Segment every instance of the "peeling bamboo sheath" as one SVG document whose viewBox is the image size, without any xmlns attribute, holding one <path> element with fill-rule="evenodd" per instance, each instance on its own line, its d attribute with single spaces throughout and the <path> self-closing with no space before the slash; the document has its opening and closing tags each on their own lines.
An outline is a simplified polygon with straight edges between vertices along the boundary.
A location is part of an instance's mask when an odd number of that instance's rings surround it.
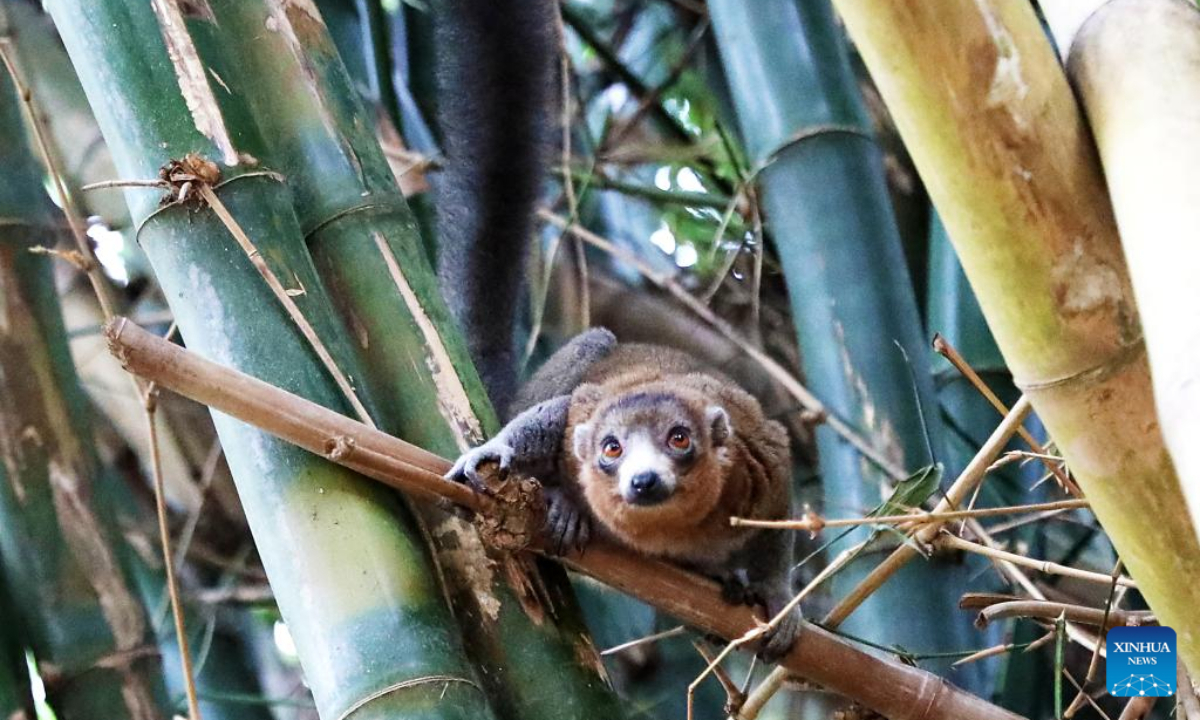
<svg viewBox="0 0 1200 720">
<path fill-rule="evenodd" d="M 486 513 L 491 502 L 468 488 L 440 477 L 451 467 L 449 461 L 302 398 L 196 355 L 145 331 L 122 317 L 105 326 L 110 348 L 126 369 L 160 385 L 414 496 L 427 500 L 447 500 L 470 509 Z M 856 701 L 893 720 L 1021 720 L 1019 716 L 962 691 L 931 673 L 865 652 L 853 644 L 815 626 L 806 624 L 799 640 L 783 663 L 791 672 Z M 750 608 L 725 604 L 716 585 L 673 565 L 642 557 L 610 544 L 593 543 L 584 555 L 564 559 L 565 564 L 602 582 L 648 602 L 690 624 L 726 638 L 740 638 L 760 623 Z"/>
</svg>

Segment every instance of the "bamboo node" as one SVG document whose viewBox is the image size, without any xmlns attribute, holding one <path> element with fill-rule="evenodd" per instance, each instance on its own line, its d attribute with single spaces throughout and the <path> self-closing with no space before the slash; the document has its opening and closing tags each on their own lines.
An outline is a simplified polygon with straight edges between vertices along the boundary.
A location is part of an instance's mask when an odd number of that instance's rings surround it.
<svg viewBox="0 0 1200 720">
<path fill-rule="evenodd" d="M 213 186 L 221 180 L 221 170 L 217 164 L 196 153 L 188 153 L 181 159 L 171 159 L 160 168 L 159 176 L 168 186 L 169 191 L 160 202 L 162 206 L 192 201 L 201 202 L 199 185 Z"/>
<path fill-rule="evenodd" d="M 339 462 L 347 458 L 354 451 L 356 444 L 353 438 L 344 435 L 340 435 L 328 439 L 325 444 L 325 457 L 334 462 Z"/>
<path fill-rule="evenodd" d="M 122 333 L 129 319 L 122 316 L 116 316 L 104 324 L 103 332 L 110 354 L 116 359 L 125 370 L 129 371 L 129 347 L 121 341 Z"/>
</svg>

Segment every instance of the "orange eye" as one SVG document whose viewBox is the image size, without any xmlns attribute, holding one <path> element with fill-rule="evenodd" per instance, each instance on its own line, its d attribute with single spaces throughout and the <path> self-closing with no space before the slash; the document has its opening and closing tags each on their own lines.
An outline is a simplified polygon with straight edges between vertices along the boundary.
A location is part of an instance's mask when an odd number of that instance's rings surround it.
<svg viewBox="0 0 1200 720">
<path fill-rule="evenodd" d="M 604 457 L 611 460 L 618 458 L 622 455 L 623 449 L 620 443 L 615 439 L 609 438 L 602 444 L 602 453 Z"/>
<path fill-rule="evenodd" d="M 678 451 L 688 451 L 691 447 L 691 438 L 689 433 L 685 428 L 677 427 L 672 430 L 668 437 L 668 443 L 670 447 Z"/>
</svg>

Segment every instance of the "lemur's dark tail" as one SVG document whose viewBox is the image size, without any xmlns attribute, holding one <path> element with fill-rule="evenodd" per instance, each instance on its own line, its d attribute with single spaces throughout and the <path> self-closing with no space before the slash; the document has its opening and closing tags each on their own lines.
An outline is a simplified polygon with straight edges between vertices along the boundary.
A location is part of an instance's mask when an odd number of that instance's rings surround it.
<svg viewBox="0 0 1200 720">
<path fill-rule="evenodd" d="M 446 166 L 438 183 L 439 275 L 445 298 L 464 330 L 473 357 L 494 404 L 502 413 L 515 393 L 517 362 L 515 323 L 523 289 L 527 250 L 534 231 L 533 215 L 545 175 L 557 52 L 554 0 L 438 0 L 434 4 L 435 39 L 438 53 L 439 115 Z"/>
</svg>

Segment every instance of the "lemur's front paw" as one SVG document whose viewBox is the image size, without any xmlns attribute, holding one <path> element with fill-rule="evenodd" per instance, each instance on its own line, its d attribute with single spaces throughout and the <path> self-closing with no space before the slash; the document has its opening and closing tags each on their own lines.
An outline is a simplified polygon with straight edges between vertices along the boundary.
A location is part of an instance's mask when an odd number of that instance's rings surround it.
<svg viewBox="0 0 1200 720">
<path fill-rule="evenodd" d="M 457 460 L 453 467 L 446 475 L 447 479 L 466 483 L 476 490 L 482 492 L 489 492 L 479 473 L 479 466 L 489 462 L 496 462 L 501 473 L 507 473 L 511 466 L 515 455 L 514 449 L 506 442 L 498 438 L 493 438 L 484 444 L 465 453 Z"/>
<path fill-rule="evenodd" d="M 746 578 L 737 572 L 724 575 L 717 578 L 721 586 L 721 592 L 723 600 L 730 605 L 741 606 L 745 605 L 752 606 L 760 604 L 762 600 L 756 592 L 751 589 Z"/>
<path fill-rule="evenodd" d="M 561 488 L 551 487 L 543 489 L 547 505 L 547 511 L 545 532 L 546 536 L 546 550 L 549 555 L 562 556 L 574 551 L 582 551 L 591 537 L 591 518 L 580 510 L 575 501 Z"/>
<path fill-rule="evenodd" d="M 767 631 L 762 638 L 758 651 L 758 655 L 764 662 L 775 663 L 787 655 L 792 648 L 802 630 L 804 619 L 799 607 L 795 607 L 788 611 L 775 628 Z M 783 603 L 768 603 L 767 607 L 771 620 L 781 611 L 789 599 L 785 599 Z"/>
</svg>

